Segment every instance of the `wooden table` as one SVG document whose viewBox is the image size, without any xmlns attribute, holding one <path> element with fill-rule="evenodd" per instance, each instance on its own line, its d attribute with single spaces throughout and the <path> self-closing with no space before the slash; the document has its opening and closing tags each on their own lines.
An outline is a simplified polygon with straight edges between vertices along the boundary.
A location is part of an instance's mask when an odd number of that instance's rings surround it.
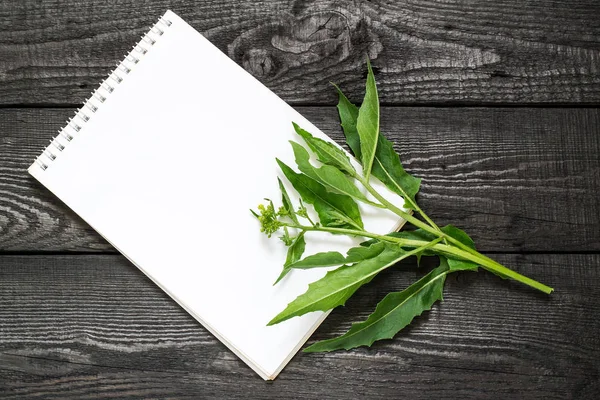
<svg viewBox="0 0 600 400">
<path fill-rule="evenodd" d="M 600 4 L 597 0 L 413 1 L 175 1 L 0 0 L 0 398 L 225 397 L 230 398 L 444 398 L 597 398 L 600 394 L 600 84 Z M 461 273 L 447 282 L 444 301 L 392 340 L 351 351 L 326 354 L 298 354 L 275 382 L 266 384 L 66 207 L 26 173 L 26 168 L 71 114 L 166 8 L 172 8 L 235 60 L 335 139 L 342 139 L 334 105 L 337 99 L 328 81 L 342 84 L 354 101 L 360 102 L 365 74 L 365 54 L 372 58 L 382 100 L 382 129 L 399 147 L 407 169 L 424 179 L 419 203 L 439 224 L 454 223 L 472 234 L 481 251 L 557 290 L 549 297 L 486 273 Z M 401 289 L 420 274 L 412 261 L 378 276 L 343 308 L 335 310 L 311 340 L 331 337 L 348 329 L 352 321 L 364 318 L 387 291 Z"/>
</svg>

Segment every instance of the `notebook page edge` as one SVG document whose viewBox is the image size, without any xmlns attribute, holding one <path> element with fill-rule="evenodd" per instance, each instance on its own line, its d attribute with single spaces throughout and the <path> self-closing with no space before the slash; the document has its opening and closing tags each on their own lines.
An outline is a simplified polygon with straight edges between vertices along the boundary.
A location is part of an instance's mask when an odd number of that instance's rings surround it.
<svg viewBox="0 0 600 400">
<path fill-rule="evenodd" d="M 44 181 L 43 175 L 38 174 L 39 168 L 34 164 L 28 170 L 29 173 L 70 209 L 73 211 L 112 246 L 124 257 L 163 291 L 214 336 L 265 380 L 270 380 L 273 373 L 263 370 L 261 366 L 234 346 L 225 336 L 221 334 L 207 323 L 198 315 L 177 298 L 174 294 L 169 291 L 158 281 L 150 274 L 146 272 L 143 268 L 127 255 L 123 252 L 99 230 L 97 229 L 84 218 L 73 208 L 69 205 L 67 201 L 57 195 Z"/>
</svg>

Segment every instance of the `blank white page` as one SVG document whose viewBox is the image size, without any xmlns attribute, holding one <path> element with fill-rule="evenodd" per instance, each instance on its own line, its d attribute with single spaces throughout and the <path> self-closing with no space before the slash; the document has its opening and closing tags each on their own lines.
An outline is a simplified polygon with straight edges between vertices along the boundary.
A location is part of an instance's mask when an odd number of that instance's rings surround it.
<svg viewBox="0 0 600 400">
<path fill-rule="evenodd" d="M 295 168 L 294 159 L 289 140 L 303 141 L 293 131 L 292 120 L 318 137 L 328 138 L 308 121 L 230 59 L 174 13 L 169 11 L 140 45 L 148 49 L 146 54 L 134 51 L 109 79 L 36 163 L 28 171 L 79 215 L 202 324 L 265 379 L 273 379 L 323 320 L 326 313 L 316 312 L 269 327 L 266 323 L 297 296 L 306 291 L 308 284 L 324 275 L 323 269 L 293 271 L 277 286 L 272 285 L 280 273 L 287 249 L 276 237 L 269 239 L 260 232 L 258 223 L 250 213 L 266 197 L 281 202 L 276 176 L 283 177 L 276 164 L 275 156 Z M 318 233 L 307 235 L 307 254 L 331 250 L 344 251 L 361 240 Z M 366 228 L 378 232 L 388 232 L 398 225 L 399 219 L 386 211 L 369 209 L 362 214 Z M 287 185 L 293 200 L 298 205 L 297 194 Z M 108 94 L 107 85 L 115 88 Z M 90 118 L 85 123 L 83 113 Z"/>
</svg>

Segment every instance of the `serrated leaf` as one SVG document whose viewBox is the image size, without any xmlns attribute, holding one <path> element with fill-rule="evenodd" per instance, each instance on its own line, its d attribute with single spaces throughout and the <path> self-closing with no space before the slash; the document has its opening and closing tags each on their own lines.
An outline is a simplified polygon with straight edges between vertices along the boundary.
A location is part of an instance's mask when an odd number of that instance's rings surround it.
<svg viewBox="0 0 600 400">
<path fill-rule="evenodd" d="M 361 201 L 368 203 L 372 203 L 367 198 L 344 173 L 334 166 L 328 165 L 324 165 L 318 168 L 313 166 L 310 161 L 310 156 L 306 149 L 296 142 L 290 141 L 293 148 L 296 163 L 300 171 L 312 178 L 325 185 L 327 189 L 336 193 L 344 194 Z"/>
<path fill-rule="evenodd" d="M 334 144 L 313 136 L 308 132 L 300 127 L 296 123 L 292 123 L 297 134 L 301 136 L 310 148 L 316 155 L 318 160 L 324 164 L 327 165 L 333 166 L 352 175 L 356 174 L 356 171 L 352 165 L 349 158 L 345 152 Z"/>
<path fill-rule="evenodd" d="M 282 195 L 282 206 L 287 210 L 289 218 L 294 222 L 294 223 L 299 224 L 299 222 L 297 216 L 296 216 L 294 207 L 288 194 L 281 180 L 281 179 L 278 178 L 279 187 Z"/>
<path fill-rule="evenodd" d="M 365 94 L 362 105 L 359 109 L 356 126 L 360 140 L 361 157 L 363 169 L 363 175 L 367 180 L 371 173 L 376 150 L 378 144 L 379 130 L 379 100 L 374 75 L 369 61 L 367 60 L 368 71 Z"/>
<path fill-rule="evenodd" d="M 346 142 L 352 151 L 355 157 L 360 160 L 361 159 L 360 142 L 360 138 L 356 126 L 359 110 L 355 105 L 350 102 L 337 85 L 333 84 L 338 93 L 339 100 L 338 101 L 337 107 L 343 131 L 346 138 Z"/>
<path fill-rule="evenodd" d="M 379 133 L 377 137 L 377 143 L 371 173 L 392 191 L 403 197 L 409 197 L 405 202 L 406 208 L 416 208 L 411 204 L 419 190 L 421 180 L 409 174 L 404 170 L 399 156 L 395 151 L 392 144 L 383 134 Z M 348 144 L 358 158 L 362 160 L 360 149 L 361 140 L 357 128 L 358 108 L 352 104 L 338 87 L 336 86 L 339 95 L 338 110 L 343 130 Z"/>
<path fill-rule="evenodd" d="M 355 229 L 363 230 L 363 222 L 357 205 L 352 198 L 348 196 L 329 192 L 322 184 L 304 174 L 294 172 L 291 168 L 277 158 L 277 162 L 284 174 L 305 202 L 313 205 L 319 217 L 321 224 L 325 226 Z"/>
<path fill-rule="evenodd" d="M 360 261 L 353 265 L 341 267 L 328 273 L 321 279 L 310 284 L 308 290 L 293 301 L 279 314 L 267 324 L 272 325 L 300 315 L 315 311 L 325 311 L 344 304 L 349 297 L 360 287 L 369 281 L 380 272 L 400 261 L 422 251 L 423 247 L 408 252 L 397 246 L 386 245 L 383 251 L 375 257 Z M 431 242 L 424 248 L 435 243 Z"/>
<path fill-rule="evenodd" d="M 380 133 L 378 139 L 378 143 L 374 160 L 372 174 L 391 190 L 404 198 L 406 208 L 414 208 L 415 197 L 419 190 L 421 179 L 413 176 L 406 172 L 403 167 L 399 156 L 393 148 L 392 143 Z"/>
<path fill-rule="evenodd" d="M 343 256 L 341 253 L 333 251 L 317 253 L 313 255 L 308 256 L 301 260 L 289 265 L 289 268 L 305 269 L 336 266 L 354 263 L 378 256 L 385 248 L 385 243 L 378 242 L 369 247 L 355 247 L 348 250 L 347 256 Z"/>
<path fill-rule="evenodd" d="M 325 311 L 344 304 L 349 297 L 361 286 L 369 281 L 381 271 L 406 257 L 407 252 L 398 247 L 389 246 L 377 257 L 359 262 L 353 265 L 344 266 L 329 272 L 321 279 L 310 284 L 307 291 L 288 304 L 286 308 L 268 323 L 268 325 L 276 324 L 291 318 L 315 311 Z"/>
<path fill-rule="evenodd" d="M 374 311 L 365 321 L 353 324 L 350 330 L 342 336 L 335 338 L 318 342 L 306 348 L 304 352 L 316 352 L 331 351 L 341 349 L 349 349 L 361 346 L 370 346 L 377 340 L 392 338 L 401 330 L 412 322 L 415 317 L 430 309 L 435 302 L 442 299 L 443 287 L 448 269 L 447 265 L 441 265 L 403 291 L 390 293 L 383 298 Z"/>
<path fill-rule="evenodd" d="M 281 273 L 275 282 L 274 285 L 276 284 L 288 274 L 291 269 L 290 265 L 291 265 L 301 259 L 303 252 L 304 254 L 306 243 L 304 237 L 305 232 L 300 232 L 292 244 L 288 249 L 285 263 L 283 269 Z"/>
</svg>

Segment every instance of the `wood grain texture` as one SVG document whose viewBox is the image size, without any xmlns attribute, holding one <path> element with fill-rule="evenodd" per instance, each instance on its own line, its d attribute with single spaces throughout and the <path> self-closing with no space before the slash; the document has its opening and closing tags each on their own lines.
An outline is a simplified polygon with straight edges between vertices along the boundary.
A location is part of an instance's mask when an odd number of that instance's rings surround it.
<svg viewBox="0 0 600 400">
<path fill-rule="evenodd" d="M 394 339 L 377 343 L 371 348 L 325 354 L 298 354 L 272 385 L 264 382 L 120 255 L 73 256 L 0 256 L 0 398 L 9 399 L 33 397 L 54 398 L 196 397 L 261 398 L 352 398 L 455 398 L 590 399 L 600 391 L 600 322 L 597 317 L 600 310 L 598 255 L 501 255 L 497 260 L 555 287 L 556 291 L 549 297 L 486 273 L 461 273 L 448 278 L 443 301 Z M 353 318 L 363 319 L 388 291 L 401 289 L 426 272 L 409 261 L 383 273 L 354 296 L 345 307 L 335 310 L 310 340 L 329 338 L 348 329 Z"/>
<path fill-rule="evenodd" d="M 383 103 L 520 104 L 529 103 L 600 104 L 600 2 L 593 0 L 574 0 L 561 2 L 546 0 L 461 1 L 397 1 L 281 0 L 266 2 L 227 0 L 181 1 L 136 0 L 95 2 L 80 0 L 0 1 L 0 104 L 77 104 L 82 102 L 148 28 L 167 8 L 171 8 L 241 65 L 286 100 L 294 103 L 333 104 L 336 98 L 327 82 L 338 82 L 354 101 L 362 98 L 366 56 L 372 57 Z"/>
<path fill-rule="evenodd" d="M 597 399 L 600 392 L 600 268 L 600 108 L 465 108 L 397 107 L 393 105 L 600 105 L 600 4 L 597 0 L 405 1 L 277 0 L 266 2 L 246 0 L 124 0 L 120 1 L 52 0 L 0 1 L 0 399 L 191 398 L 352 399 L 356 398 L 465 399 Z M 81 103 L 166 8 L 174 10 L 237 62 L 336 140 L 343 140 L 334 107 L 301 107 L 333 105 L 337 99 L 328 82 L 338 82 L 353 101 L 362 99 L 366 56 L 372 58 L 382 100 L 382 130 L 396 145 L 408 170 L 424 179 L 418 203 L 440 224 L 454 223 L 471 234 L 482 252 L 511 252 L 515 254 L 494 254 L 492 258 L 557 289 L 550 297 L 486 273 L 462 272 L 447 279 L 444 301 L 393 339 L 348 352 L 297 355 L 274 383 L 267 384 L 119 254 L 77 254 L 81 252 L 112 253 L 114 249 L 25 171 L 73 111 L 69 107 Z M 432 267 L 431 258 L 419 270 L 410 260 L 379 275 L 343 307 L 335 310 L 312 338 L 311 342 L 344 333 L 353 321 L 364 319 L 387 292 L 404 288 Z"/>
<path fill-rule="evenodd" d="M 438 224 L 452 223 L 462 227 L 473 236 L 480 249 L 486 251 L 600 251 L 600 233 L 600 109 L 436 108 L 408 108 L 384 107 L 382 111 L 382 129 L 396 144 L 408 170 L 424 180 L 418 202 Z M 48 191 L 27 174 L 26 169 L 72 111 L 61 109 L 0 109 L 0 251 L 105 251 L 113 249 Z M 336 111 L 333 107 L 298 107 L 299 111 L 334 139 L 343 141 Z"/>
</svg>

